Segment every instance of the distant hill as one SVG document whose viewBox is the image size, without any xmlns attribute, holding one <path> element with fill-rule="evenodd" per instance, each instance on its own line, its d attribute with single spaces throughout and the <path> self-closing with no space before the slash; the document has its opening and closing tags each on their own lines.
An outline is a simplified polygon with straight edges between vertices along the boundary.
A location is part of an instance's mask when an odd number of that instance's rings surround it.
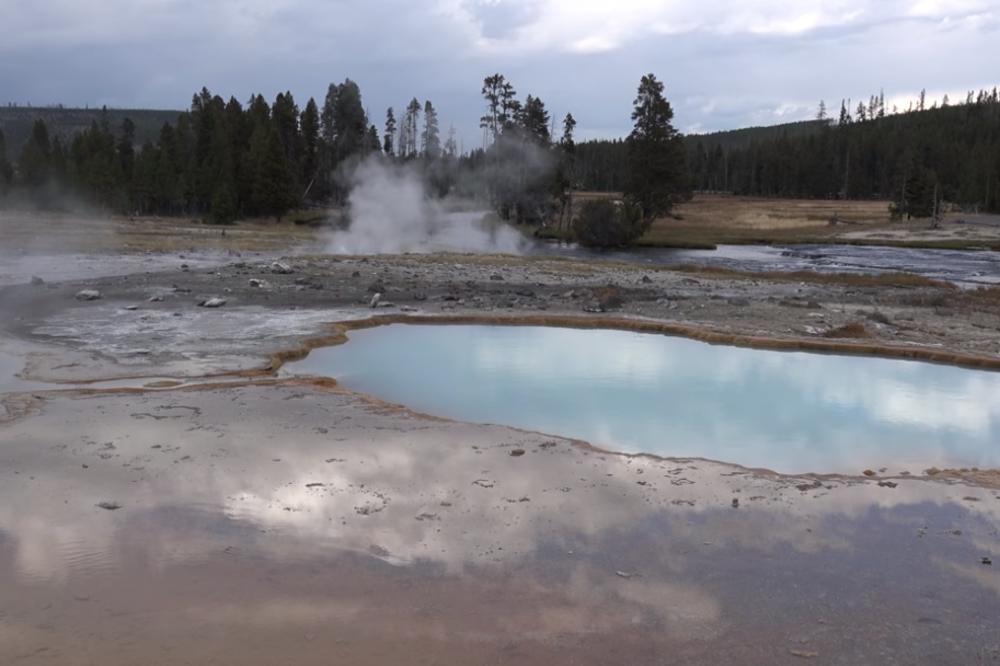
<svg viewBox="0 0 1000 666">
<path fill-rule="evenodd" d="M 124 119 L 129 117 L 136 126 L 136 144 L 141 145 L 147 141 L 156 141 L 163 123 L 175 124 L 181 112 L 176 110 L 75 108 L 47 107 L 0 106 L 0 127 L 6 138 L 9 159 L 16 159 L 29 136 L 34 122 L 39 119 L 44 120 L 52 137 L 58 136 L 65 146 L 70 143 L 74 135 L 86 129 L 95 121 L 100 122 L 106 117 L 109 126 L 116 134 Z"/>
<path fill-rule="evenodd" d="M 689 148 L 694 147 L 700 142 L 706 147 L 721 146 L 725 151 L 748 148 L 750 144 L 776 140 L 783 135 L 789 139 L 793 139 L 814 134 L 830 122 L 816 119 L 768 126 L 758 126 L 700 134 L 690 134 L 685 136 L 685 140 Z"/>
</svg>

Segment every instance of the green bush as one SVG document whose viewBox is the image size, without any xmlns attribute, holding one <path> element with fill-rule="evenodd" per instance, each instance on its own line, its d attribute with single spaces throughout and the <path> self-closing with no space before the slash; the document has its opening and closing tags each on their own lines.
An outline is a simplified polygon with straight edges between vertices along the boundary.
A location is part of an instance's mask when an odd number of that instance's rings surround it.
<svg viewBox="0 0 1000 666">
<path fill-rule="evenodd" d="M 632 244 L 645 233 L 649 226 L 649 221 L 644 219 L 640 207 L 628 201 L 616 201 L 601 199 L 588 201 L 582 205 L 580 212 L 573 224 L 574 233 L 577 241 L 582 245 L 592 247 L 623 247 Z"/>
</svg>

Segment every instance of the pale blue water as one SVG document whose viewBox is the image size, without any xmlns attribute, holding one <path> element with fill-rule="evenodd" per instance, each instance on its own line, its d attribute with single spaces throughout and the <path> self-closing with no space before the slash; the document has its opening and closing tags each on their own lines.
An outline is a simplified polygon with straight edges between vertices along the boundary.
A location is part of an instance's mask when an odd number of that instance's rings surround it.
<svg viewBox="0 0 1000 666">
<path fill-rule="evenodd" d="M 791 473 L 818 472 L 857 473 L 866 468 L 919 472 L 929 467 L 1000 467 L 1000 373 L 908 361 L 714 346 L 683 338 L 609 330 L 461 325 L 394 325 L 352 332 L 347 344 L 313 351 L 306 359 L 289 365 L 290 372 L 334 376 L 344 385 L 427 413 L 468 421 L 500 424 L 582 439 L 609 449 L 679 457 L 700 457 Z"/>
</svg>

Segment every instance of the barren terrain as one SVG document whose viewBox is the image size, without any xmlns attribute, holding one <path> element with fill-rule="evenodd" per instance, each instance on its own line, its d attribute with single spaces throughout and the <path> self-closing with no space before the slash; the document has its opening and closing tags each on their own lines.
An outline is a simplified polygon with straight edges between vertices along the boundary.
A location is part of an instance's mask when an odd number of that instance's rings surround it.
<svg viewBox="0 0 1000 666">
<path fill-rule="evenodd" d="M 92 257 L 96 269 L 83 275 L 61 269 L 55 242 L 38 253 L 24 245 L 18 269 L 0 294 L 0 662 L 36 664 L 325 663 L 661 663 L 667 658 L 693 663 L 863 663 L 879 652 L 878 663 L 987 663 L 1000 657 L 995 618 L 1000 608 L 1000 484 L 996 470 L 857 470 L 857 474 L 785 476 L 714 461 L 624 455 L 543 433 L 447 421 L 344 389 L 331 380 L 287 377 L 280 366 L 317 345 L 342 342 L 349 329 L 391 321 L 538 323 L 587 327 L 609 326 L 695 337 L 715 343 L 895 356 L 1000 369 L 1000 289 L 963 289 L 921 276 L 747 272 L 596 260 L 453 254 L 339 257 L 316 254 L 315 232 L 280 226 L 213 228 L 198 224 L 95 223 L 71 252 Z M 77 299 L 83 289 L 99 292 L 93 300 Z M 26 228 L 6 240 L 35 238 Z"/>
</svg>

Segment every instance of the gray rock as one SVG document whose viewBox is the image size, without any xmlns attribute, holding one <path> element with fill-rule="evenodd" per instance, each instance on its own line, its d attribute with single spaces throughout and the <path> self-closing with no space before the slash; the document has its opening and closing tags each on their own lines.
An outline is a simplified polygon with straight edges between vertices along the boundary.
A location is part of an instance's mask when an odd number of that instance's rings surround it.
<svg viewBox="0 0 1000 666">
<path fill-rule="evenodd" d="M 36 276 L 31 276 L 30 280 L 30 284 L 32 285 L 39 286 L 44 284 L 44 280 L 40 277 Z"/>
<path fill-rule="evenodd" d="M 103 297 L 100 291 L 93 289 L 85 289 L 76 293 L 75 297 L 77 300 L 86 301 L 98 300 Z"/>
<path fill-rule="evenodd" d="M 227 304 L 227 299 L 218 297 L 213 297 L 202 301 L 198 303 L 199 306 L 209 308 L 218 308 L 223 306 Z"/>
<path fill-rule="evenodd" d="M 250 278 L 248 282 L 250 287 L 260 288 L 264 289 L 269 288 L 269 284 L 266 280 L 254 278 Z"/>
<path fill-rule="evenodd" d="M 372 297 L 369 304 L 369 307 L 374 309 L 374 308 L 378 307 L 381 299 L 381 293 L 377 292 Z"/>
<path fill-rule="evenodd" d="M 295 271 L 287 264 L 279 261 L 275 261 L 271 263 L 270 268 L 271 272 L 275 274 L 291 274 Z"/>
</svg>

